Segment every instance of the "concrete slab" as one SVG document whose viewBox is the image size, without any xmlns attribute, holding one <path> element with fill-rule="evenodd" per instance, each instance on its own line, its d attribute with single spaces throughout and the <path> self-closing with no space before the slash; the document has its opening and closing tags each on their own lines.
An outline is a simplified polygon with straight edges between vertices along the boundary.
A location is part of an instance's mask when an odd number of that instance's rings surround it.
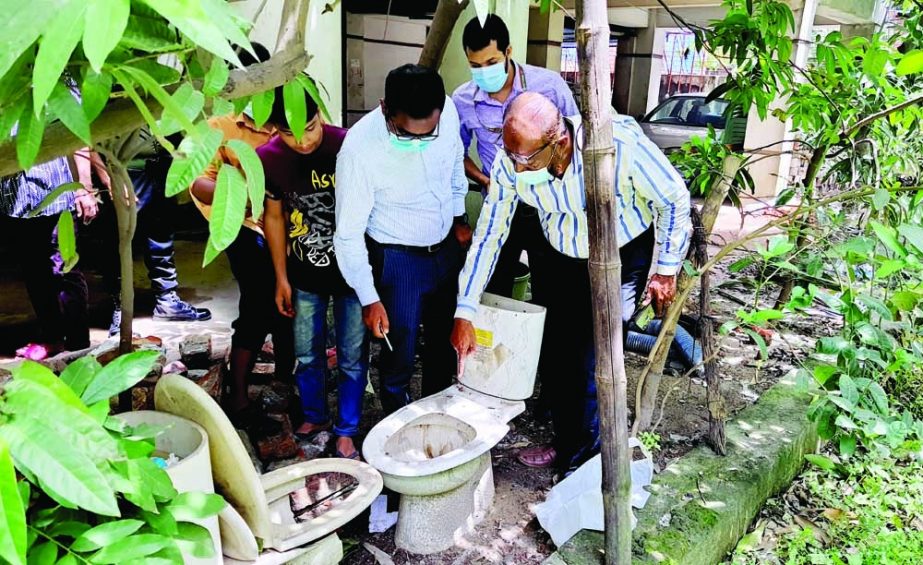
<svg viewBox="0 0 923 565">
<path fill-rule="evenodd" d="M 638 524 L 633 534 L 633 563 L 667 563 L 679 565 L 709 565 L 719 563 L 740 539 L 766 499 L 783 489 L 800 471 L 804 463 L 804 455 L 815 450 L 817 443 L 816 428 L 805 418 L 811 395 L 796 385 L 790 376 L 768 390 L 756 404 L 744 410 L 727 427 L 728 456 L 720 457 L 704 446 L 695 449 L 672 464 L 656 477 L 650 489 L 653 494 L 644 509 L 637 511 Z M 563 546 L 544 563 L 553 565 L 602 563 L 603 533 L 583 530 Z"/>
</svg>

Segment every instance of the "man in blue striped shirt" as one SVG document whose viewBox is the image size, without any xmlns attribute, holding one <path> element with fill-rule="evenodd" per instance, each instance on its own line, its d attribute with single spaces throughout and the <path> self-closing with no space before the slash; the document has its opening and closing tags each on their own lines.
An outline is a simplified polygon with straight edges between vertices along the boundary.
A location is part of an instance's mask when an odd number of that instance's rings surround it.
<svg viewBox="0 0 923 565">
<path fill-rule="evenodd" d="M 459 292 L 452 341 L 460 357 L 473 352 L 476 346 L 473 320 L 483 291 L 495 265 L 519 201 L 537 209 L 547 243 L 544 252 L 529 257 L 533 278 L 542 278 L 548 288 L 536 301 L 547 307 L 544 342 L 559 355 L 546 355 L 542 385 L 554 389 L 546 392 L 553 401 L 552 420 L 555 432 L 554 444 L 523 451 L 518 459 L 527 466 L 550 466 L 555 460 L 562 470 L 575 467 L 591 455 L 599 442 L 595 395 L 592 306 L 587 263 L 589 248 L 579 116 L 563 118 L 552 102 L 540 94 L 526 92 L 511 104 L 503 125 L 504 152 L 497 157 L 490 172 L 492 189 L 487 195 L 466 263 L 459 279 Z M 646 290 L 657 308 L 662 311 L 675 297 L 675 275 L 682 264 L 691 230 L 689 193 L 680 175 L 630 117 L 613 116 L 612 127 L 615 150 L 615 193 L 619 212 L 617 232 L 622 262 L 622 298 L 627 320 L 642 295 L 653 261 L 654 246 L 658 252 L 654 271 Z"/>
</svg>

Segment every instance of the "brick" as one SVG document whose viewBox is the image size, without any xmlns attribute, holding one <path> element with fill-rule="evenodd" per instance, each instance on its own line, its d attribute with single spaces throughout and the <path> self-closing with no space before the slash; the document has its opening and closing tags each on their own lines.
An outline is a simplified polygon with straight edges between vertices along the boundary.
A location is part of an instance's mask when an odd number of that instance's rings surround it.
<svg viewBox="0 0 923 565">
<path fill-rule="evenodd" d="M 179 346 L 180 356 L 183 363 L 190 369 L 209 369 L 211 362 L 212 349 L 211 338 L 209 335 L 191 335 L 183 338 Z"/>
</svg>

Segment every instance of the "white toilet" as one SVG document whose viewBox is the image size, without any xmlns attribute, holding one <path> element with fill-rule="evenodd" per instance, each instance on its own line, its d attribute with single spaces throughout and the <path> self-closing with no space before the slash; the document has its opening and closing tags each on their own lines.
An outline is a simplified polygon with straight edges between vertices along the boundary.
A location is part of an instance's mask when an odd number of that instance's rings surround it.
<svg viewBox="0 0 923 565">
<path fill-rule="evenodd" d="M 363 454 L 366 461 L 381 473 L 385 486 L 401 495 L 395 541 L 397 547 L 419 555 L 446 550 L 489 512 L 494 492 L 490 451 L 509 431 L 508 422 L 525 410 L 524 400 L 532 395 L 544 327 L 545 309 L 538 306 L 484 293 L 475 323 L 479 350 L 466 359 L 464 371 L 458 383 L 438 393 L 408 405 L 385 418 L 370 431 L 363 444 Z"/>
</svg>

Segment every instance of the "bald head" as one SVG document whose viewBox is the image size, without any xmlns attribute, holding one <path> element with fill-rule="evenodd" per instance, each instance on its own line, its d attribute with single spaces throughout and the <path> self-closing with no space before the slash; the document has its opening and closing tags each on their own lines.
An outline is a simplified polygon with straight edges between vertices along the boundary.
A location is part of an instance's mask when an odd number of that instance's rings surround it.
<svg viewBox="0 0 923 565">
<path fill-rule="evenodd" d="M 536 92 L 524 92 L 511 102 L 504 120 L 504 141 L 506 145 L 508 136 L 515 137 L 518 141 L 530 144 L 537 142 L 540 146 L 556 139 L 561 134 L 561 118 L 560 113 L 556 107 L 548 98 Z"/>
</svg>

